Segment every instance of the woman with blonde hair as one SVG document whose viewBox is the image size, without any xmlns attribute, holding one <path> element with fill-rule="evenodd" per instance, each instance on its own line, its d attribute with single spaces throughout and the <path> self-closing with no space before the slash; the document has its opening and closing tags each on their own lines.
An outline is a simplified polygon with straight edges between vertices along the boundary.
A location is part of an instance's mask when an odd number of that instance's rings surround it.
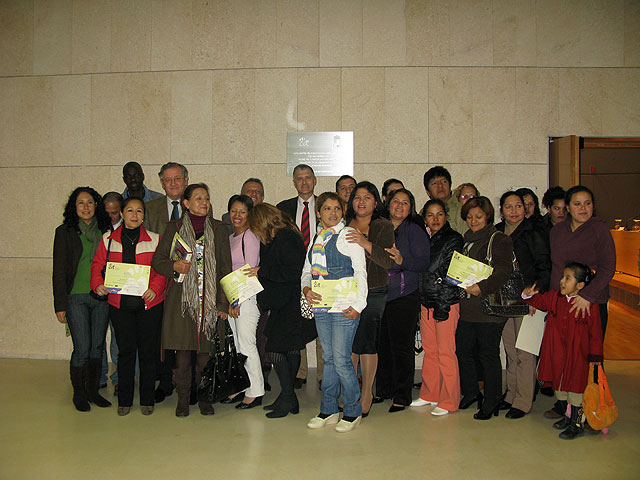
<svg viewBox="0 0 640 480">
<path fill-rule="evenodd" d="M 458 200 L 461 205 L 463 205 L 469 200 L 480 195 L 479 191 L 476 186 L 472 183 L 462 183 L 457 187 L 453 190 L 453 194 Z"/>
</svg>

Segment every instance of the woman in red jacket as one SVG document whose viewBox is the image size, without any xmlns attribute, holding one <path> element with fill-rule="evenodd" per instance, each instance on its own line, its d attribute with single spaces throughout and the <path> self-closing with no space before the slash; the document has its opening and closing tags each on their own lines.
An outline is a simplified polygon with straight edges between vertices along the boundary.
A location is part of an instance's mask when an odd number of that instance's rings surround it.
<svg viewBox="0 0 640 480">
<path fill-rule="evenodd" d="M 107 262 L 132 264 L 149 266 L 160 239 L 158 234 L 146 231 L 141 225 L 144 218 L 145 205 L 140 199 L 130 197 L 124 201 L 121 208 L 123 224 L 113 232 L 104 233 L 91 267 L 91 287 L 98 295 L 108 295 L 109 311 L 119 348 L 118 365 L 119 388 L 118 393 L 118 415 L 123 416 L 129 413 L 133 402 L 136 353 L 139 357 L 140 375 L 140 404 L 143 415 L 150 415 L 154 409 L 154 393 L 156 373 L 156 349 L 161 323 L 166 278 L 151 269 L 147 288 L 140 296 L 112 293 L 105 287 L 103 275 Z"/>
</svg>

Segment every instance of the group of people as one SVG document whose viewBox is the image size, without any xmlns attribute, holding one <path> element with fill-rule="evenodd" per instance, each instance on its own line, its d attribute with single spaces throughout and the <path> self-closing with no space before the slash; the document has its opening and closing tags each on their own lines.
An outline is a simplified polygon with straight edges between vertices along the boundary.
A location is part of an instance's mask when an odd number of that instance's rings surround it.
<svg viewBox="0 0 640 480">
<path fill-rule="evenodd" d="M 590 362 L 601 362 L 607 315 L 608 284 L 615 270 L 615 250 L 609 228 L 594 215 L 594 194 L 584 186 L 549 188 L 542 200 L 548 213 L 542 217 L 536 194 L 527 187 L 501 195 L 497 225 L 493 205 L 471 182 L 453 189 L 450 173 L 440 165 L 425 172 L 424 186 L 429 199 L 418 213 L 415 197 L 398 179 L 387 179 L 380 192 L 373 183 L 342 175 L 334 191 L 315 196 L 316 178 L 310 165 L 296 165 L 292 179 L 297 195 L 274 206 L 264 202 L 264 187 L 258 178 L 249 178 L 229 201 L 222 221 L 213 219 L 207 184 L 189 184 L 187 168 L 174 162 L 163 165 L 158 175 L 165 195 L 147 189 L 141 167 L 133 161 L 122 169 L 127 189 L 120 195 L 111 191 L 103 197 L 89 187 L 75 188 L 66 205 L 63 224 L 55 230 L 53 262 L 54 307 L 58 321 L 68 324 L 74 347 L 70 365 L 74 407 L 81 411 L 112 405 L 100 392 L 106 329 L 112 322 L 112 359 L 117 366 L 118 415 L 128 415 L 133 404 L 135 377 L 139 377 L 140 407 L 146 416 L 175 389 L 178 396 L 176 417 L 188 416 L 190 404 L 198 403 L 201 415 L 213 415 L 214 406 L 194 393 L 203 368 L 209 359 L 214 337 L 230 324 L 238 351 L 245 356 L 250 387 L 221 401 L 245 410 L 261 405 L 272 367 L 282 389 L 274 402 L 264 407 L 270 419 L 300 411 L 295 390 L 307 381 L 307 343 L 317 338 L 318 376 L 322 397 L 319 413 L 306 423 L 311 430 L 334 424 L 337 432 L 351 432 L 375 405 L 390 399 L 389 413 L 431 405 L 433 416 L 442 416 L 477 404 L 476 420 L 488 420 L 504 409 L 509 420 L 521 418 L 530 412 L 538 385 L 554 390 L 557 401 L 544 417 L 555 418 L 563 439 L 583 434 L 581 403 Z M 506 284 L 515 270 L 524 278 L 523 302 L 549 313 L 540 357 L 515 347 L 518 334 L 528 316 L 506 317 L 489 314 L 483 303 Z M 113 294 L 103 285 L 107 261 L 150 266 L 149 284 L 142 296 Z M 444 280 L 455 251 L 494 267 L 489 277 L 463 289 Z M 244 274 L 258 278 L 264 290 L 238 305 L 230 305 L 219 282 L 225 275 L 246 265 Z M 316 309 L 310 320 L 301 311 L 323 302 L 318 289 L 322 282 L 351 286 L 349 302 L 338 309 Z M 424 355 L 419 396 L 413 400 L 416 331 L 419 327 Z M 169 253 L 177 235 L 190 247 L 191 260 L 173 260 Z M 507 353 L 507 386 L 503 394 L 500 342 Z"/>
</svg>

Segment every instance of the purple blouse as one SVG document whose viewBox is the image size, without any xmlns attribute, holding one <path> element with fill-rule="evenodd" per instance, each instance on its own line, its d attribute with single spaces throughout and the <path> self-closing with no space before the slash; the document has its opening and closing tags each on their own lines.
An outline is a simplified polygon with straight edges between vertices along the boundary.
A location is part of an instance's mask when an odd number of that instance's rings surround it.
<svg viewBox="0 0 640 480">
<path fill-rule="evenodd" d="M 246 231 L 236 237 L 233 233 L 229 237 L 232 261 L 232 270 L 236 270 L 246 264 L 248 264 L 252 267 L 259 265 L 260 249 L 260 241 L 256 235 L 248 229 Z M 243 242 L 244 244 L 244 254 L 243 251 Z"/>
</svg>

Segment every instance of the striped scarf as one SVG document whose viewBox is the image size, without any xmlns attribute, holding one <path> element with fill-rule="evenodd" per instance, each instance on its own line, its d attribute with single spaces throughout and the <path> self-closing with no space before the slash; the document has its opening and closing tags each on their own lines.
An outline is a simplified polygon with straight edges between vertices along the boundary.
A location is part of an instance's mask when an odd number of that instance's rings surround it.
<svg viewBox="0 0 640 480">
<path fill-rule="evenodd" d="M 346 225 L 343 218 L 338 224 L 333 227 L 325 228 L 321 226 L 320 227 L 311 251 L 311 274 L 317 276 L 327 276 L 328 274 L 325 250 L 325 246 L 334 234 L 338 234 Z"/>
</svg>

